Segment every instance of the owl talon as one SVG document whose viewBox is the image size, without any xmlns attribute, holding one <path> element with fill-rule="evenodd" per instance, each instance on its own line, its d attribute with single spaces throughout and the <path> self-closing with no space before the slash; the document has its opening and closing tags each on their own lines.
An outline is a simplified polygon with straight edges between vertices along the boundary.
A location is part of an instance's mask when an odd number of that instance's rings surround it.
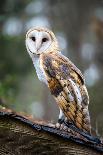
<svg viewBox="0 0 103 155">
<path fill-rule="evenodd" d="M 57 123 L 56 123 L 55 127 L 61 130 L 69 131 L 68 130 L 68 128 L 65 124 L 64 126 L 64 122 L 63 124 Z"/>
<path fill-rule="evenodd" d="M 60 123 L 56 123 L 55 127 L 58 128 L 60 128 L 61 123 L 60 125 Z"/>
<path fill-rule="evenodd" d="M 64 120 L 65 119 L 61 118 L 57 120 L 59 121 L 56 123 L 56 127 L 59 128 L 60 128 L 64 121 Z"/>
<path fill-rule="evenodd" d="M 67 125 L 64 124 L 64 119 L 62 118 L 63 119 L 58 119 L 58 123 L 56 123 L 56 126 L 58 129 L 68 131 L 68 129 Z"/>
</svg>

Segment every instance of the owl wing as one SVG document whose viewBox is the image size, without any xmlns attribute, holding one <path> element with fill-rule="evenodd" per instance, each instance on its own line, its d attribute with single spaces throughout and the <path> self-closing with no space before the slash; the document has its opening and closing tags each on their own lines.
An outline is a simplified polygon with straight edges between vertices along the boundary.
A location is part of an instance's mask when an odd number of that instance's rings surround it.
<svg viewBox="0 0 103 155">
<path fill-rule="evenodd" d="M 74 123 L 76 126 L 84 131 L 90 132 L 90 119 L 88 109 L 89 100 L 88 95 L 86 88 L 84 84 L 84 78 L 80 71 L 69 59 L 62 55 L 57 53 L 52 53 L 46 54 L 46 53 L 41 55 L 41 61 L 40 63 L 44 71 L 51 93 L 54 97 L 58 105 L 62 110 L 64 114 L 70 122 Z"/>
</svg>

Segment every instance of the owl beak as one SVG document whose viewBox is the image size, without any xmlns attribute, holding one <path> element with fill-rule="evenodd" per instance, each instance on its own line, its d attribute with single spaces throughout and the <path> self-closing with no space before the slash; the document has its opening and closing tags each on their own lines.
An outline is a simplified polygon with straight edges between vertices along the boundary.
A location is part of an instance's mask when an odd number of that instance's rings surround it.
<svg viewBox="0 0 103 155">
<path fill-rule="evenodd" d="M 39 39 L 36 41 L 36 46 L 35 44 L 36 47 L 37 52 L 40 48 L 41 46 L 41 41 Z"/>
</svg>

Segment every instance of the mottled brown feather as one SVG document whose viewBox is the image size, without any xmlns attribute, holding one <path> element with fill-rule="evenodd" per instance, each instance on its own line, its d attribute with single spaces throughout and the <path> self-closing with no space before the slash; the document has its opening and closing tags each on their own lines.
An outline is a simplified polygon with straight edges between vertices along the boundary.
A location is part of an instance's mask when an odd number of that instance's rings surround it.
<svg viewBox="0 0 103 155">
<path fill-rule="evenodd" d="M 89 99 L 87 91 L 85 85 L 84 78 L 82 74 L 78 68 L 67 58 L 64 56 L 63 56 L 57 52 L 52 52 L 48 53 L 45 53 L 41 54 L 41 61 L 40 63 L 42 64 L 48 83 L 49 88 L 57 103 L 62 110 L 64 114 L 70 122 L 74 123 L 76 126 L 86 132 L 91 132 L 90 119 L 88 109 Z M 75 91 L 71 85 L 69 80 L 67 79 L 72 79 L 72 80 L 76 85 L 80 91 L 82 97 L 82 101 L 79 105 L 78 103 L 77 94 L 76 96 Z"/>
</svg>

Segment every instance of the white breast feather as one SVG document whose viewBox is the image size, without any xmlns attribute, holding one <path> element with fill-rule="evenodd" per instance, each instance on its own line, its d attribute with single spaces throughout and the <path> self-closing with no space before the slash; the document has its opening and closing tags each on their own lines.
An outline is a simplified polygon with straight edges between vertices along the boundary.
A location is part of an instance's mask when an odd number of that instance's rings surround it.
<svg viewBox="0 0 103 155">
<path fill-rule="evenodd" d="M 45 76 L 44 73 L 43 69 L 40 67 L 40 58 L 38 57 L 34 57 L 33 59 L 33 63 L 36 70 L 37 75 L 40 81 L 41 81 L 47 84 L 47 81 Z"/>
</svg>

